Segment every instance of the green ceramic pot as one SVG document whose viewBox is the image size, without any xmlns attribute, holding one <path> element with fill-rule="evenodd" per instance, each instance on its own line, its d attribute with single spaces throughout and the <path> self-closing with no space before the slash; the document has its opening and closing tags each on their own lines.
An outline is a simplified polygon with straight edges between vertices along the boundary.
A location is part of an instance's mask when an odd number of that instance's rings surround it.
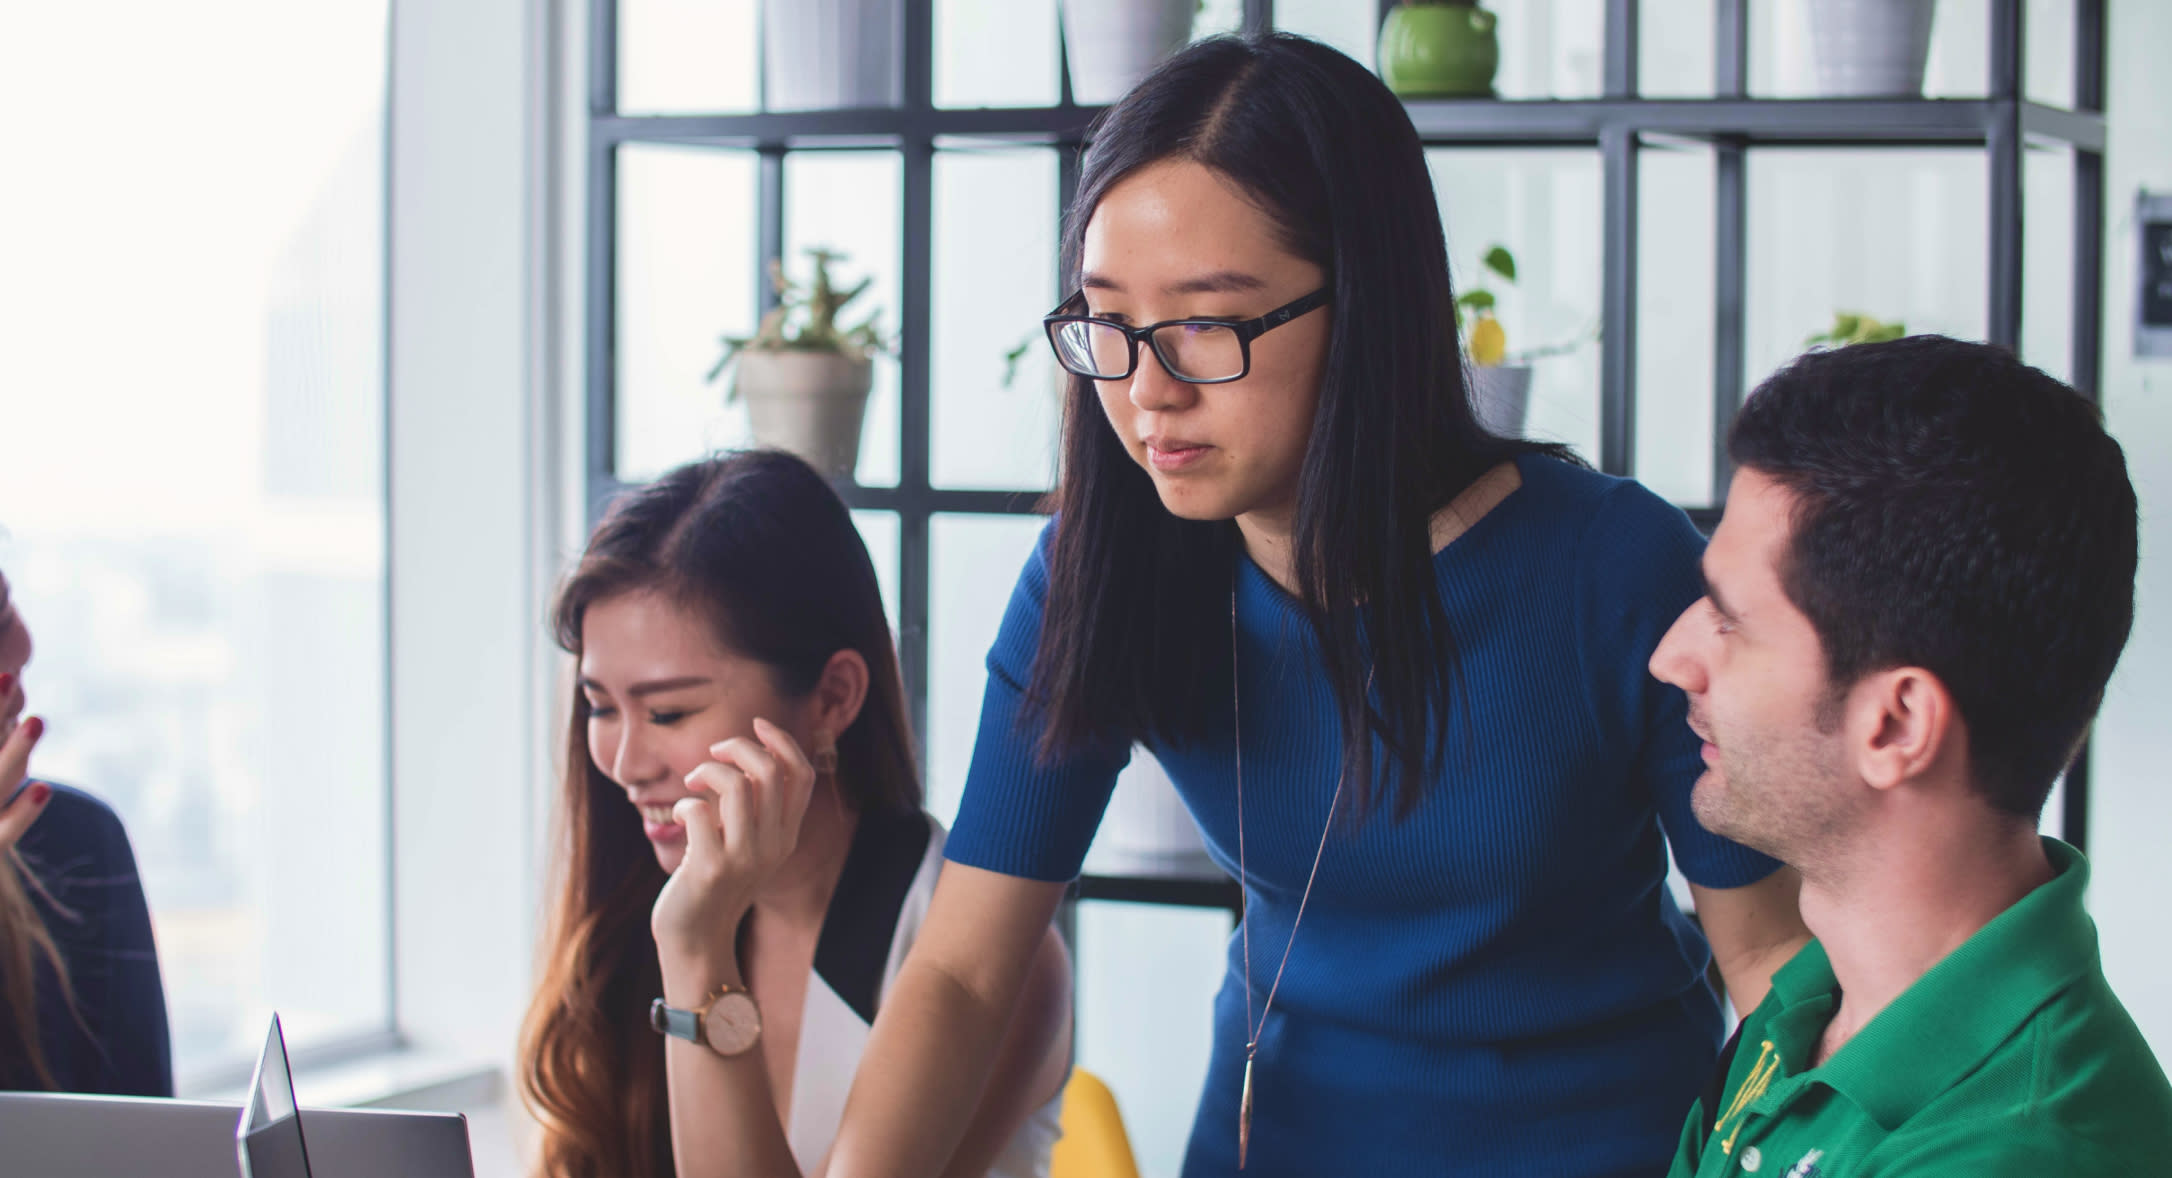
<svg viewBox="0 0 2172 1178">
<path fill-rule="evenodd" d="M 1391 9 L 1383 25 L 1378 50 L 1380 73 L 1387 85 L 1399 95 L 1415 97 L 1492 96 L 1499 55 L 1495 14 L 1474 6 L 1434 3 L 1403 4 Z"/>
</svg>

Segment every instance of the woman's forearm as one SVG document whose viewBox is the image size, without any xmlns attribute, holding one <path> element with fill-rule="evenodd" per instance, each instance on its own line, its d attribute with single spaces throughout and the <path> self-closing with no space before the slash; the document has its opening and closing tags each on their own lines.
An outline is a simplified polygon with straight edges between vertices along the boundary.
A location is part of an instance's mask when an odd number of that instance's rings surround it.
<svg viewBox="0 0 2172 1178">
<path fill-rule="evenodd" d="M 1799 914 L 1800 876 L 1794 869 L 1783 867 L 1755 884 L 1729 889 L 1706 888 L 1690 884 L 1697 914 L 1719 967 L 1727 996 L 1741 1017 L 1747 1017 L 1768 994 L 1772 974 L 1794 956 L 1810 938 Z"/>
<path fill-rule="evenodd" d="M 852 1087 L 843 1122 L 832 1153 L 828 1178 L 932 1178 L 944 1174 L 979 1106 L 1006 1031 L 1015 984 L 1008 995 L 982 996 L 932 963 L 909 962 L 899 976 L 876 1023 Z"/>
<path fill-rule="evenodd" d="M 884 1001 L 853 1084 L 828 1168 L 828 1178 L 934 1178 L 956 1170 L 963 1142 L 965 1165 L 985 1154 L 1002 1127 L 976 1119 L 1032 967 L 1043 946 L 1065 885 L 1017 879 L 951 862 L 944 867 L 918 940 Z"/>
<path fill-rule="evenodd" d="M 802 1178 L 778 1116 L 761 1042 L 738 1056 L 724 1057 L 704 1045 L 668 1037 L 665 1050 L 672 1143 L 678 1178 Z M 720 984 L 742 985 L 736 965 L 728 961 L 664 963 L 665 1002 L 689 1010 L 704 1002 Z"/>
</svg>

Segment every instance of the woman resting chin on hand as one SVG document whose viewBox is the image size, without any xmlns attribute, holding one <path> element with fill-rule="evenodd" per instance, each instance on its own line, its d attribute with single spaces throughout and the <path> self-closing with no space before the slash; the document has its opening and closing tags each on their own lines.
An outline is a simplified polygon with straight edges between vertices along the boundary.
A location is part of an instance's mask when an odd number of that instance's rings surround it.
<svg viewBox="0 0 2172 1178">
<path fill-rule="evenodd" d="M 810 467 L 783 454 L 748 452 L 686 466 L 623 498 L 600 526 L 556 603 L 557 634 L 580 668 L 569 728 L 557 899 L 538 993 L 524 1035 L 523 1092 L 543 1123 L 542 1173 L 565 1178 L 821 1174 L 873 1021 L 922 922 L 942 859 L 945 832 L 923 810 L 899 672 L 871 563 L 844 505 Z M 1044 927 L 1023 1003 L 947 1172 L 1005 1177 L 1046 1174 L 1069 1064 L 1070 971 L 1059 939 Z"/>
</svg>

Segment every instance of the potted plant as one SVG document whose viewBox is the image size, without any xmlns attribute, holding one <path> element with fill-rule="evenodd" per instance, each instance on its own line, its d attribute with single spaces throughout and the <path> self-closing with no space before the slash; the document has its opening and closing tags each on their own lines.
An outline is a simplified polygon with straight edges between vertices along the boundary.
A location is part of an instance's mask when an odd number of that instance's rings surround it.
<svg viewBox="0 0 2172 1178">
<path fill-rule="evenodd" d="M 1904 324 L 1897 322 L 1886 323 L 1859 312 L 1836 312 L 1834 324 L 1825 331 L 1808 337 L 1804 346 L 1816 348 L 1836 348 L 1861 343 L 1883 342 L 1901 338 L 1907 334 Z"/>
<path fill-rule="evenodd" d="M 1496 15 L 1471 0 L 1402 0 L 1384 19 L 1377 48 L 1380 75 L 1393 92 L 1410 97 L 1491 97 L 1499 59 Z"/>
<path fill-rule="evenodd" d="M 776 110 L 826 109 L 895 106 L 901 101 L 902 5 L 895 0 L 764 0 L 761 15 L 763 36 L 765 108 Z"/>
<path fill-rule="evenodd" d="M 1516 259 L 1507 248 L 1496 243 L 1480 258 L 1480 281 L 1459 295 L 1455 303 L 1473 412 L 1486 429 L 1501 436 L 1518 437 L 1524 433 L 1535 360 L 1572 352 L 1598 336 L 1595 330 L 1557 344 L 1511 353 L 1506 332 L 1496 314 L 1498 298 L 1486 284 L 1486 274 L 1512 285 L 1518 280 Z"/>
<path fill-rule="evenodd" d="M 725 400 L 745 399 L 756 443 L 797 454 L 830 478 L 849 478 L 856 468 L 866 402 L 871 388 L 873 355 L 887 350 L 873 315 L 848 328 L 840 323 L 839 314 L 868 288 L 872 278 L 863 278 L 849 289 L 839 289 L 829 271 L 844 255 L 819 247 L 807 251 L 814 265 L 811 281 L 804 286 L 789 280 L 779 259 L 771 261 L 770 274 L 779 304 L 763 316 L 754 336 L 722 338 L 724 353 L 705 378 L 714 383 L 729 367 L 737 370 Z"/>
<path fill-rule="evenodd" d="M 1837 97 L 1912 97 L 1921 96 L 1937 0 L 1813 0 L 1807 5 L 1810 24 L 1813 67 L 1821 93 Z"/>
<path fill-rule="evenodd" d="M 1507 437 L 1520 437 L 1524 430 L 1532 373 L 1529 364 L 1509 364 L 1506 331 L 1495 314 L 1498 299 L 1485 283 L 1486 273 L 1512 285 L 1516 280 L 1516 262 L 1511 252 L 1497 243 L 1480 258 L 1481 279 L 1455 299 L 1459 333 L 1464 345 L 1472 407 L 1479 420 L 1490 432 Z"/>
<path fill-rule="evenodd" d="M 1153 68 L 1191 40 L 1194 20 L 1203 0 L 1061 0 L 1062 32 L 1073 101 L 1082 105 L 1106 105 L 1118 101 Z"/>
</svg>

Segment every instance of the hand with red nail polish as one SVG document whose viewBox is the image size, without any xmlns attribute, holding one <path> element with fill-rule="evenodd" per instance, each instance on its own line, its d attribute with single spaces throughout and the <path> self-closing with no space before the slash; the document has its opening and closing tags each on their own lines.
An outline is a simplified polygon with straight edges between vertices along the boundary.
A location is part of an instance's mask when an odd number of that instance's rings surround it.
<svg viewBox="0 0 2172 1178">
<path fill-rule="evenodd" d="M 17 726 L 0 745 L 0 790 L 8 799 L 4 807 L 0 807 L 0 852 L 10 850 L 44 811 L 52 796 L 52 787 L 41 782 L 30 781 L 28 775 L 29 754 L 44 732 L 44 724 L 41 718 L 31 717 Z"/>
</svg>

